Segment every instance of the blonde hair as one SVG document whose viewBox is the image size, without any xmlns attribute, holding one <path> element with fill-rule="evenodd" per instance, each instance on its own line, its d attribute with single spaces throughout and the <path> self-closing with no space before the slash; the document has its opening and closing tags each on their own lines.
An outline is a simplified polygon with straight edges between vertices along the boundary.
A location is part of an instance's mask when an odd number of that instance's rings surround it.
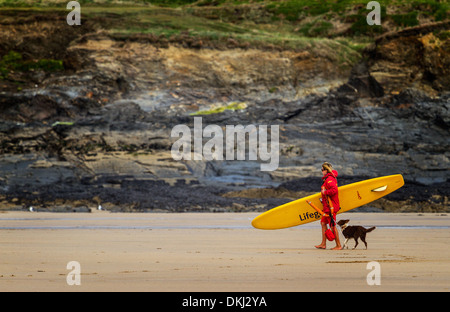
<svg viewBox="0 0 450 312">
<path fill-rule="evenodd" d="M 325 162 L 322 164 L 322 168 L 326 170 L 328 173 L 332 173 L 332 171 L 333 169 L 331 164 L 327 162 Z"/>
</svg>

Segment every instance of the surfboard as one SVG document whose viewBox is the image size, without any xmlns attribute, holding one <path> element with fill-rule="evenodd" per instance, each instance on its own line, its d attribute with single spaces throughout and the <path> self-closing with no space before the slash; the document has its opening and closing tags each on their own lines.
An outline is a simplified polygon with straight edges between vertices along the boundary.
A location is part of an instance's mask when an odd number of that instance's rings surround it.
<svg viewBox="0 0 450 312">
<path fill-rule="evenodd" d="M 321 192 L 288 203 L 277 207 L 263 213 L 255 218 L 252 222 L 253 227 L 260 229 L 281 229 L 300 225 L 320 220 L 322 216 L 314 207 L 314 206 L 320 210 L 323 209 L 321 201 Z M 341 208 L 338 214 L 351 210 L 371 202 L 397 190 L 405 184 L 401 174 L 393 175 L 375 178 L 354 183 L 338 187 Z"/>
</svg>

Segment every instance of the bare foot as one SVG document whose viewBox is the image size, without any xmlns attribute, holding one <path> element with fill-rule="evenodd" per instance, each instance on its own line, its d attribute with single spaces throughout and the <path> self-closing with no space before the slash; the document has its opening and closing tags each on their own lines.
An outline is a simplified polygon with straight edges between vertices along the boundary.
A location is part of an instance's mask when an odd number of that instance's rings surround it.
<svg viewBox="0 0 450 312">
<path fill-rule="evenodd" d="M 315 248 L 320 249 L 326 249 L 326 246 L 324 245 L 318 245 L 316 246 L 315 247 Z"/>
<path fill-rule="evenodd" d="M 332 250 L 342 250 L 342 247 L 341 246 L 337 246 L 331 249 Z"/>
</svg>

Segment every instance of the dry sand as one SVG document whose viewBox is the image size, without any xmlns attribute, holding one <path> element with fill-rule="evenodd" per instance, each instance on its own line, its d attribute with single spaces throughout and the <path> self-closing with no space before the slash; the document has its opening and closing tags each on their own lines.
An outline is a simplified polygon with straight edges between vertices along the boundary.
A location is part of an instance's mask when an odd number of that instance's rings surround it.
<svg viewBox="0 0 450 312">
<path fill-rule="evenodd" d="M 235 291 L 276 291 L 289 292 L 312 291 L 450 291 L 450 216 L 438 214 L 345 213 L 337 219 L 350 218 L 353 225 L 378 226 L 376 230 L 367 235 L 368 251 L 361 242 L 356 250 L 318 250 L 312 247 L 320 242 L 320 226 L 317 222 L 289 229 L 270 231 L 253 229 L 250 224 L 256 213 L 195 214 L 111 213 L 105 212 L 82 213 L 0 212 L 0 291 Z M 81 267 L 81 285 L 68 286 L 66 279 L 71 270 L 66 267 L 69 261 L 78 261 Z M 372 271 L 366 267 L 369 261 L 378 261 L 381 269 L 381 285 L 369 286 L 366 276 Z"/>
</svg>

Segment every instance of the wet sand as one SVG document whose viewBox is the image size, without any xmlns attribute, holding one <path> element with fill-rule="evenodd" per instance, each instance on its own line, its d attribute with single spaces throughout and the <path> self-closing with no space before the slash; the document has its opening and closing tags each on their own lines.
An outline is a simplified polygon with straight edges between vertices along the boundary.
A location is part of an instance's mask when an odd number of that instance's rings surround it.
<svg viewBox="0 0 450 312">
<path fill-rule="evenodd" d="M 100 212 L 78 213 L 0 212 L 0 291 L 219 291 L 223 292 L 248 291 L 258 292 L 263 291 L 288 292 L 315 291 L 450 291 L 450 216 L 441 214 L 427 214 L 349 213 L 338 215 L 338 219 L 351 219 L 352 225 L 377 226 L 376 230 L 367 235 L 368 251 L 361 241 L 357 248 L 339 251 L 314 249 L 314 245 L 320 243 L 320 226 L 317 222 L 284 230 L 268 231 L 253 229 L 250 223 L 257 213 L 197 213 L 173 214 L 155 213 L 137 214 Z M 66 267 L 71 260 L 80 263 L 80 285 L 67 285 L 66 277 L 72 271 Z M 372 270 L 366 266 L 371 260 L 380 263 L 380 285 L 368 285 L 367 276 Z M 328 249 L 335 245 L 328 242 Z"/>
</svg>

